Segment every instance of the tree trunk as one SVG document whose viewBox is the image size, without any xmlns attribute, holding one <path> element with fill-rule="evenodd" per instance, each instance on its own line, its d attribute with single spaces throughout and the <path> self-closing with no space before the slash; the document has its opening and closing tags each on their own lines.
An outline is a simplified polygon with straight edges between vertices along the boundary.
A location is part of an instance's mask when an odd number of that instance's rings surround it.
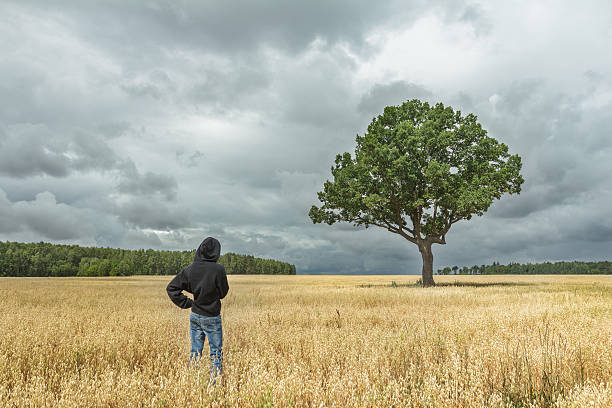
<svg viewBox="0 0 612 408">
<path fill-rule="evenodd" d="M 422 257 L 423 264 L 422 269 L 422 283 L 424 287 L 431 286 L 435 286 L 435 283 L 433 279 L 433 261 L 432 244 L 427 242 L 426 242 L 419 245 L 419 249 L 421 253 Z"/>
</svg>

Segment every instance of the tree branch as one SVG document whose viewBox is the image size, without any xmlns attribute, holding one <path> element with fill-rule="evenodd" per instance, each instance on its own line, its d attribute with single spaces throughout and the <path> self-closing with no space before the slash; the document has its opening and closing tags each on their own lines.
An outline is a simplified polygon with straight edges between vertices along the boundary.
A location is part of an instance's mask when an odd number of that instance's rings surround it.
<svg viewBox="0 0 612 408">
<path fill-rule="evenodd" d="M 416 244 L 417 242 L 416 238 L 407 234 L 400 228 L 394 228 L 390 223 L 383 219 L 384 224 L 372 221 L 368 221 L 363 218 L 358 216 L 355 220 L 351 222 L 359 221 L 363 223 L 369 224 L 381 227 L 386 229 L 391 232 L 396 233 L 400 235 L 411 242 Z"/>
<path fill-rule="evenodd" d="M 436 221 L 437 211 L 437 207 L 438 199 L 434 200 L 433 218 L 433 232 L 437 234 Z"/>
<path fill-rule="evenodd" d="M 354 219 L 350 221 L 355 223 L 359 222 L 371 225 L 379 226 L 379 227 L 387 229 L 392 232 L 397 233 L 399 232 L 397 228 L 393 228 L 389 223 L 385 221 L 385 224 L 383 224 L 376 222 L 372 220 L 367 220 L 362 217 L 359 216 Z"/>
<path fill-rule="evenodd" d="M 429 236 L 425 239 L 432 243 L 436 243 L 444 245 L 446 244 L 445 237 L 443 236 Z"/>
<path fill-rule="evenodd" d="M 421 227 L 420 223 L 422 216 L 422 206 L 418 206 L 417 209 L 416 213 L 413 218 L 411 215 L 411 220 L 412 220 L 414 232 L 413 234 L 416 238 L 421 239 L 421 237 L 420 233 Z"/>
<path fill-rule="evenodd" d="M 415 237 L 411 236 L 400 230 L 398 233 L 400 235 L 409 241 L 413 243 L 418 245 L 417 239 Z"/>
<path fill-rule="evenodd" d="M 448 222 L 446 224 L 444 229 L 441 234 L 438 234 L 443 237 L 446 235 L 446 234 L 450 229 L 452 225 L 453 224 L 463 219 L 464 217 L 461 216 L 456 218 L 453 218 L 453 213 L 451 212 L 449 216 Z"/>
<path fill-rule="evenodd" d="M 401 215 L 401 210 L 399 204 L 396 199 L 394 194 L 392 194 L 390 198 L 390 199 L 396 210 L 397 221 L 398 221 L 399 230 L 405 229 L 409 232 L 415 236 L 414 231 L 409 228 L 404 224 L 403 219 Z"/>
<path fill-rule="evenodd" d="M 414 230 L 412 230 L 406 226 L 405 226 L 401 212 L 400 206 L 393 189 L 391 189 L 390 200 L 396 210 L 397 223 L 400 231 L 405 229 L 412 234 L 415 235 Z M 383 173 L 381 177 L 385 182 L 389 186 L 393 185 L 392 184 Z"/>
</svg>

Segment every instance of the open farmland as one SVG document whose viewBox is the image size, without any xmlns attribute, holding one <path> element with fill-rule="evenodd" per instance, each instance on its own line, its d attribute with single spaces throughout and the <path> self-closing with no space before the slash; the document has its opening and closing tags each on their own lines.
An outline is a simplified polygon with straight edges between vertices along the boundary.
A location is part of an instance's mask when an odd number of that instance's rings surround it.
<svg viewBox="0 0 612 408">
<path fill-rule="evenodd" d="M 164 292 L 170 277 L 77 278 L 0 278 L 0 407 L 124 407 L 225 406 L 254 407 L 353 407 L 517 407 L 521 406 L 612 407 L 612 276 L 437 276 L 437 283 L 460 283 L 426 289 L 414 286 L 417 276 L 229 276 L 230 292 L 223 305 L 224 345 L 224 375 L 217 387 L 209 386 L 207 366 L 189 368 L 188 311 L 175 308 Z"/>
</svg>

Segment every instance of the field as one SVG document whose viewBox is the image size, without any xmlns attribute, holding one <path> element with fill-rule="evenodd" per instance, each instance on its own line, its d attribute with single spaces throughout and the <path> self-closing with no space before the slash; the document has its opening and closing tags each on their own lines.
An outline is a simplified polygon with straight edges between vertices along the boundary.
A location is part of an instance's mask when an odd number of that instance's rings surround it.
<svg viewBox="0 0 612 408">
<path fill-rule="evenodd" d="M 208 366 L 189 367 L 188 311 L 175 308 L 164 291 L 170 277 L 76 278 L 0 278 L 0 407 L 221 407 L 529 407 L 612 407 L 612 276 L 437 276 L 438 288 L 415 287 L 416 276 L 229 276 L 231 290 L 221 310 L 224 328 L 224 375 L 215 387 L 208 384 Z"/>
</svg>

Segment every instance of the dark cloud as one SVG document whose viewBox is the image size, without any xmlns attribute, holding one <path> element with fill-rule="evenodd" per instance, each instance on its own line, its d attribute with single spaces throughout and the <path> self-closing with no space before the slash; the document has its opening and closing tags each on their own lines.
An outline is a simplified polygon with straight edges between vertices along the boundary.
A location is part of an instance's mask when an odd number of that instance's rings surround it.
<svg viewBox="0 0 612 408">
<path fill-rule="evenodd" d="M 111 121 L 102 123 L 96 126 L 96 130 L 99 134 L 108 139 L 112 139 L 126 134 L 131 128 L 130 124 L 125 121 L 117 121 L 115 122 Z"/>
<path fill-rule="evenodd" d="M 537 98 L 540 96 L 539 90 L 544 84 L 544 80 L 538 79 L 529 79 L 511 83 L 513 84 L 501 91 L 501 94 L 495 103 L 495 107 L 505 113 L 511 115 L 528 114 L 532 112 L 534 108 L 545 108 L 550 105 L 544 104 L 538 104 Z"/>
<path fill-rule="evenodd" d="M 175 178 L 170 175 L 156 173 L 148 171 L 142 174 L 137 170 L 135 165 L 131 162 L 127 162 L 122 166 L 121 177 L 121 181 L 118 186 L 118 191 L 124 194 L 148 196 L 149 195 L 160 194 L 168 200 L 174 200 L 176 197 L 176 191 L 178 184 Z"/>
<path fill-rule="evenodd" d="M 13 233 L 19 231 L 21 227 L 19 220 L 15 218 L 13 212 L 12 203 L 8 199 L 5 192 L 0 189 L 0 233 L 6 234 L 9 233 Z"/>
<path fill-rule="evenodd" d="M 92 236 L 95 230 L 89 219 L 87 211 L 56 202 L 55 196 L 48 192 L 38 193 L 33 201 L 21 201 L 13 203 L 7 199 L 4 191 L 0 190 L 0 221 L 0 233 L 13 233 L 25 230 L 38 235 L 39 239 L 56 240 L 62 241 Z"/>
<path fill-rule="evenodd" d="M 588 224 L 585 224 L 582 228 L 572 232 L 567 238 L 570 239 L 577 239 L 582 241 L 599 243 L 604 242 L 612 243 L 612 224 L 607 220 L 590 220 Z"/>
<path fill-rule="evenodd" d="M 225 250 L 293 261 L 301 272 L 419 272 L 421 261 L 416 246 L 384 230 L 312 224 L 307 214 L 327 178 L 336 153 L 354 150 L 355 138 L 384 107 L 415 98 L 448 104 L 464 112 L 475 112 L 486 129 L 523 158 L 523 194 L 501 198 L 486 215 L 458 225 L 447 235 L 448 245 L 434 247 L 436 265 L 565 259 L 570 256 L 605 258 L 609 252 L 609 200 L 612 146 L 612 64 L 607 36 L 612 9 L 605 3 L 577 7 L 568 3 L 542 12 L 534 2 L 513 5 L 475 1 L 347 2 L 235 2 L 159 1 L 149 4 L 134 1 L 78 2 L 25 1 L 0 3 L 0 189 L 0 239 L 45 240 L 114 246 L 191 249 L 207 235 L 219 236 Z"/>
<path fill-rule="evenodd" d="M 100 136 L 83 132 L 79 130 L 69 132 L 54 130 L 42 124 L 20 124 L 7 126 L 4 130 L 0 129 L 3 135 L 0 139 L 0 173 L 19 178 L 41 175 L 48 175 L 54 177 L 66 177 L 74 170 L 110 170 L 119 165 L 120 159 Z"/>
<path fill-rule="evenodd" d="M 55 177 L 64 177 L 69 173 L 70 159 L 54 140 L 52 132 L 43 126 L 30 125 L 6 130 L 0 141 L 0 172 L 13 177 L 24 177 L 42 174 L 48 174 Z"/>
<path fill-rule="evenodd" d="M 500 137 L 523 159 L 523 171 L 526 180 L 519 198 L 502 200 L 494 205 L 490 213 L 494 216 L 513 218 L 520 218 L 532 213 L 578 200 L 586 194 L 608 183 L 608 175 L 612 165 L 601 158 L 606 156 L 605 149 L 611 145 L 611 140 L 600 136 L 609 132 L 612 115 L 601 112 L 586 111 L 580 108 L 590 99 L 590 94 L 579 94 L 571 97 L 554 89 L 544 81 L 530 80 L 513 84 L 494 95 L 491 112 L 485 112 L 483 122 L 493 124 L 489 130 L 494 137 Z"/>
<path fill-rule="evenodd" d="M 119 192 L 124 194 L 145 196 L 160 194 L 168 200 L 176 199 L 177 182 L 173 176 L 148 171 L 143 174 L 139 172 L 134 163 L 129 159 L 124 159 L 118 156 L 102 136 L 78 130 L 71 134 L 55 133 L 43 125 L 14 125 L 8 127 L 8 132 L 0 128 L 0 173 L 10 177 L 19 178 L 38 176 L 47 176 L 65 178 L 74 172 L 93 171 L 107 172 L 112 170 L 119 175 L 120 181 L 117 187 Z"/>
<path fill-rule="evenodd" d="M 61 9 L 61 17 L 89 41 L 102 42 L 119 47 L 125 52 L 141 49 L 176 47 L 191 49 L 208 49 L 220 53 L 229 52 L 248 52 L 266 45 L 292 52 L 301 50 L 319 36 L 329 42 L 346 42 L 360 46 L 364 40 L 364 34 L 389 18 L 403 18 L 405 23 L 416 18 L 415 8 L 426 3 L 421 1 L 405 2 L 386 2 L 373 6 L 369 1 L 315 1 L 294 3 L 271 1 L 255 2 L 240 0 L 220 4 L 195 1 L 160 1 L 144 6 L 139 2 L 111 1 L 96 3 L 86 3 L 67 1 L 51 4 L 43 1 L 25 1 L 20 4 L 27 5 L 30 12 L 41 12 L 56 16 Z M 87 24 L 77 25 L 74 21 L 87 21 Z"/>
<path fill-rule="evenodd" d="M 281 120 L 288 123 L 305 125 L 319 128 L 345 129 L 353 124 L 355 119 L 353 102 L 354 98 L 350 83 L 344 79 L 357 69 L 355 62 L 345 50 L 335 49 L 325 52 L 319 47 L 314 46 L 299 62 L 287 61 L 289 67 L 281 75 L 275 88 L 284 114 Z"/>
<path fill-rule="evenodd" d="M 257 97 L 266 98 L 265 91 L 272 84 L 272 79 L 268 74 L 267 70 L 263 68 L 267 65 L 266 61 L 250 57 L 239 57 L 229 63 L 204 63 L 200 66 L 196 66 L 195 71 L 196 76 L 184 90 L 186 104 L 191 104 L 200 108 L 208 109 L 217 114 L 225 114 L 243 109 L 252 109 Z"/>
<path fill-rule="evenodd" d="M 128 224 L 144 229 L 165 230 L 179 229 L 190 226 L 188 213 L 184 209 L 180 208 L 169 207 L 163 203 L 155 200 L 147 199 L 131 199 L 125 203 L 118 205 L 116 210 L 118 216 Z"/>
</svg>

